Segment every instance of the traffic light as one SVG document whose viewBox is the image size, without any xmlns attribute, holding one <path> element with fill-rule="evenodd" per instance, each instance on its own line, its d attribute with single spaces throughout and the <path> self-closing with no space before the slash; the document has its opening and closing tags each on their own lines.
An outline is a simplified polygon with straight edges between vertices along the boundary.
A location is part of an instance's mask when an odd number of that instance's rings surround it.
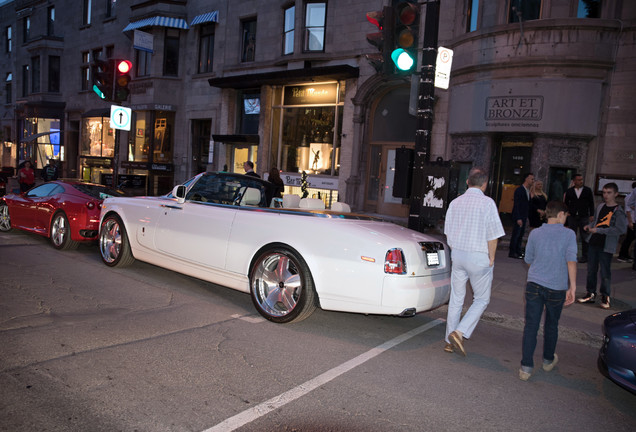
<svg viewBox="0 0 636 432">
<path fill-rule="evenodd" d="M 414 72 L 417 66 L 417 51 L 419 35 L 419 23 L 420 19 L 419 12 L 419 7 L 416 1 L 403 1 L 398 3 L 394 6 L 395 26 L 393 32 L 393 49 L 390 56 L 398 72 Z"/>
<path fill-rule="evenodd" d="M 114 75 L 113 68 L 113 63 L 107 60 L 95 59 L 91 65 L 91 71 L 93 87 L 92 88 L 95 93 L 102 99 L 109 101 L 112 99 L 113 87 L 113 79 Z"/>
<path fill-rule="evenodd" d="M 115 77 L 114 82 L 113 101 L 118 102 L 122 102 L 128 100 L 129 92 L 128 85 L 131 79 L 131 77 L 129 73 L 132 68 L 132 64 L 130 61 L 122 59 L 113 60 L 115 66 L 114 69 Z"/>
<path fill-rule="evenodd" d="M 393 45 L 392 40 L 393 19 L 392 14 L 392 9 L 389 7 L 384 7 L 382 11 L 373 11 L 366 14 L 367 20 L 372 24 L 377 27 L 378 31 L 366 35 L 367 41 L 378 49 L 379 53 L 367 54 L 365 56 L 378 73 L 388 72 L 389 60 L 390 51 Z"/>
</svg>

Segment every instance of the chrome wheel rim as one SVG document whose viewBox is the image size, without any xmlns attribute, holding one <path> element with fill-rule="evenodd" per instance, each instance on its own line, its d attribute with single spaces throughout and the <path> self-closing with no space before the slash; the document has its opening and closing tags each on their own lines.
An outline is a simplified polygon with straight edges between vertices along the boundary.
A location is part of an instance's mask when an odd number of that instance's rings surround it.
<svg viewBox="0 0 636 432">
<path fill-rule="evenodd" d="M 116 221 L 111 219 L 106 221 L 102 227 L 99 243 L 100 245 L 100 251 L 103 258 L 106 262 L 111 263 L 115 261 L 119 256 L 121 249 L 121 245 L 122 239 L 119 225 Z"/>
<path fill-rule="evenodd" d="M 279 317 L 284 316 L 293 311 L 299 301 L 302 290 L 301 276 L 299 272 L 297 263 L 289 257 L 280 253 L 274 253 L 263 258 L 258 264 L 255 270 L 253 278 L 253 286 L 256 300 L 264 312 L 273 316 Z"/>
<path fill-rule="evenodd" d="M 59 246 L 63 245 L 65 239 L 68 234 L 68 225 L 65 217 L 61 215 L 55 216 L 55 218 L 51 227 L 51 239 L 55 246 Z"/>
<path fill-rule="evenodd" d="M 0 207 L 0 230 L 5 231 L 7 231 L 11 228 L 9 212 L 8 207 L 7 205 L 3 205 L 1 206 Z"/>
</svg>

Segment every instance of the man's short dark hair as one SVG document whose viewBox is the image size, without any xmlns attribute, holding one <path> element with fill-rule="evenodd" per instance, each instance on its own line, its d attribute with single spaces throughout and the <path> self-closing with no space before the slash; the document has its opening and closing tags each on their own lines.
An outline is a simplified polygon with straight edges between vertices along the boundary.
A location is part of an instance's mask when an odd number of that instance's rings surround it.
<svg viewBox="0 0 636 432">
<path fill-rule="evenodd" d="M 531 172 L 526 172 L 528 173 L 524 173 L 522 177 L 523 179 L 522 183 L 526 183 L 525 182 L 529 176 L 533 175 L 533 173 Z"/>
<path fill-rule="evenodd" d="M 246 161 L 245 163 L 252 169 L 254 168 L 254 163 L 251 161 Z"/>
<path fill-rule="evenodd" d="M 578 177 L 583 177 L 583 174 L 578 173 L 574 173 L 576 174 L 573 174 L 572 179 L 574 179 Z"/>
<path fill-rule="evenodd" d="M 609 182 L 604 185 L 602 189 L 611 189 L 616 193 L 618 193 L 618 188 L 617 184 L 613 182 Z"/>
<path fill-rule="evenodd" d="M 631 189 L 636 188 L 636 182 L 633 182 L 631 186 L 633 188 Z"/>
<path fill-rule="evenodd" d="M 470 170 L 467 180 L 468 187 L 480 187 L 488 180 L 488 176 L 484 169 L 479 167 L 475 167 Z"/>
<path fill-rule="evenodd" d="M 546 208 L 546 218 L 555 218 L 558 216 L 559 212 L 563 212 L 567 213 L 568 209 L 567 205 L 562 201 L 553 200 L 547 203 Z"/>
</svg>

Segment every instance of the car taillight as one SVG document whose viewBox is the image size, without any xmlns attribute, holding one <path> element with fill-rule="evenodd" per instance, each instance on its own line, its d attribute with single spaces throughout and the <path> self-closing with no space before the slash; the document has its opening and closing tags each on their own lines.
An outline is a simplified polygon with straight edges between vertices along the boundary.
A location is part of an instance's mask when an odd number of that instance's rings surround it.
<svg viewBox="0 0 636 432">
<path fill-rule="evenodd" d="M 385 273 L 394 274 L 406 274 L 406 265 L 403 252 L 401 249 L 395 248 L 387 251 L 385 258 L 384 269 Z"/>
</svg>

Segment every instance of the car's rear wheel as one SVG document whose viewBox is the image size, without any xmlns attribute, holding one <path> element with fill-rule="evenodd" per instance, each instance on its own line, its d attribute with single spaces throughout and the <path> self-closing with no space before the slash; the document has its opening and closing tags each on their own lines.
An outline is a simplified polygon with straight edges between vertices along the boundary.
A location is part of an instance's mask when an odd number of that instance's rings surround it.
<svg viewBox="0 0 636 432">
<path fill-rule="evenodd" d="M 11 224 L 8 205 L 4 202 L 0 202 L 0 231 L 5 232 L 10 231 L 11 229 Z"/>
<path fill-rule="evenodd" d="M 132 264 L 135 260 L 130 249 L 130 245 L 125 228 L 120 218 L 115 215 L 109 215 L 103 221 L 100 228 L 99 241 L 100 252 L 103 262 L 107 265 L 112 267 L 119 266 L 126 266 Z"/>
<path fill-rule="evenodd" d="M 308 317 L 316 309 L 316 295 L 313 281 L 308 267 L 304 260 L 296 253 L 284 247 L 275 247 L 262 252 L 255 261 L 250 272 L 250 288 L 252 300 L 259 313 L 268 320 L 278 323 L 286 323 L 294 321 L 300 321 Z"/>
<path fill-rule="evenodd" d="M 68 219 L 63 212 L 58 212 L 53 217 L 50 229 L 50 239 L 53 246 L 59 250 L 68 250 L 77 248 L 79 243 L 71 239 L 71 231 Z"/>
</svg>

